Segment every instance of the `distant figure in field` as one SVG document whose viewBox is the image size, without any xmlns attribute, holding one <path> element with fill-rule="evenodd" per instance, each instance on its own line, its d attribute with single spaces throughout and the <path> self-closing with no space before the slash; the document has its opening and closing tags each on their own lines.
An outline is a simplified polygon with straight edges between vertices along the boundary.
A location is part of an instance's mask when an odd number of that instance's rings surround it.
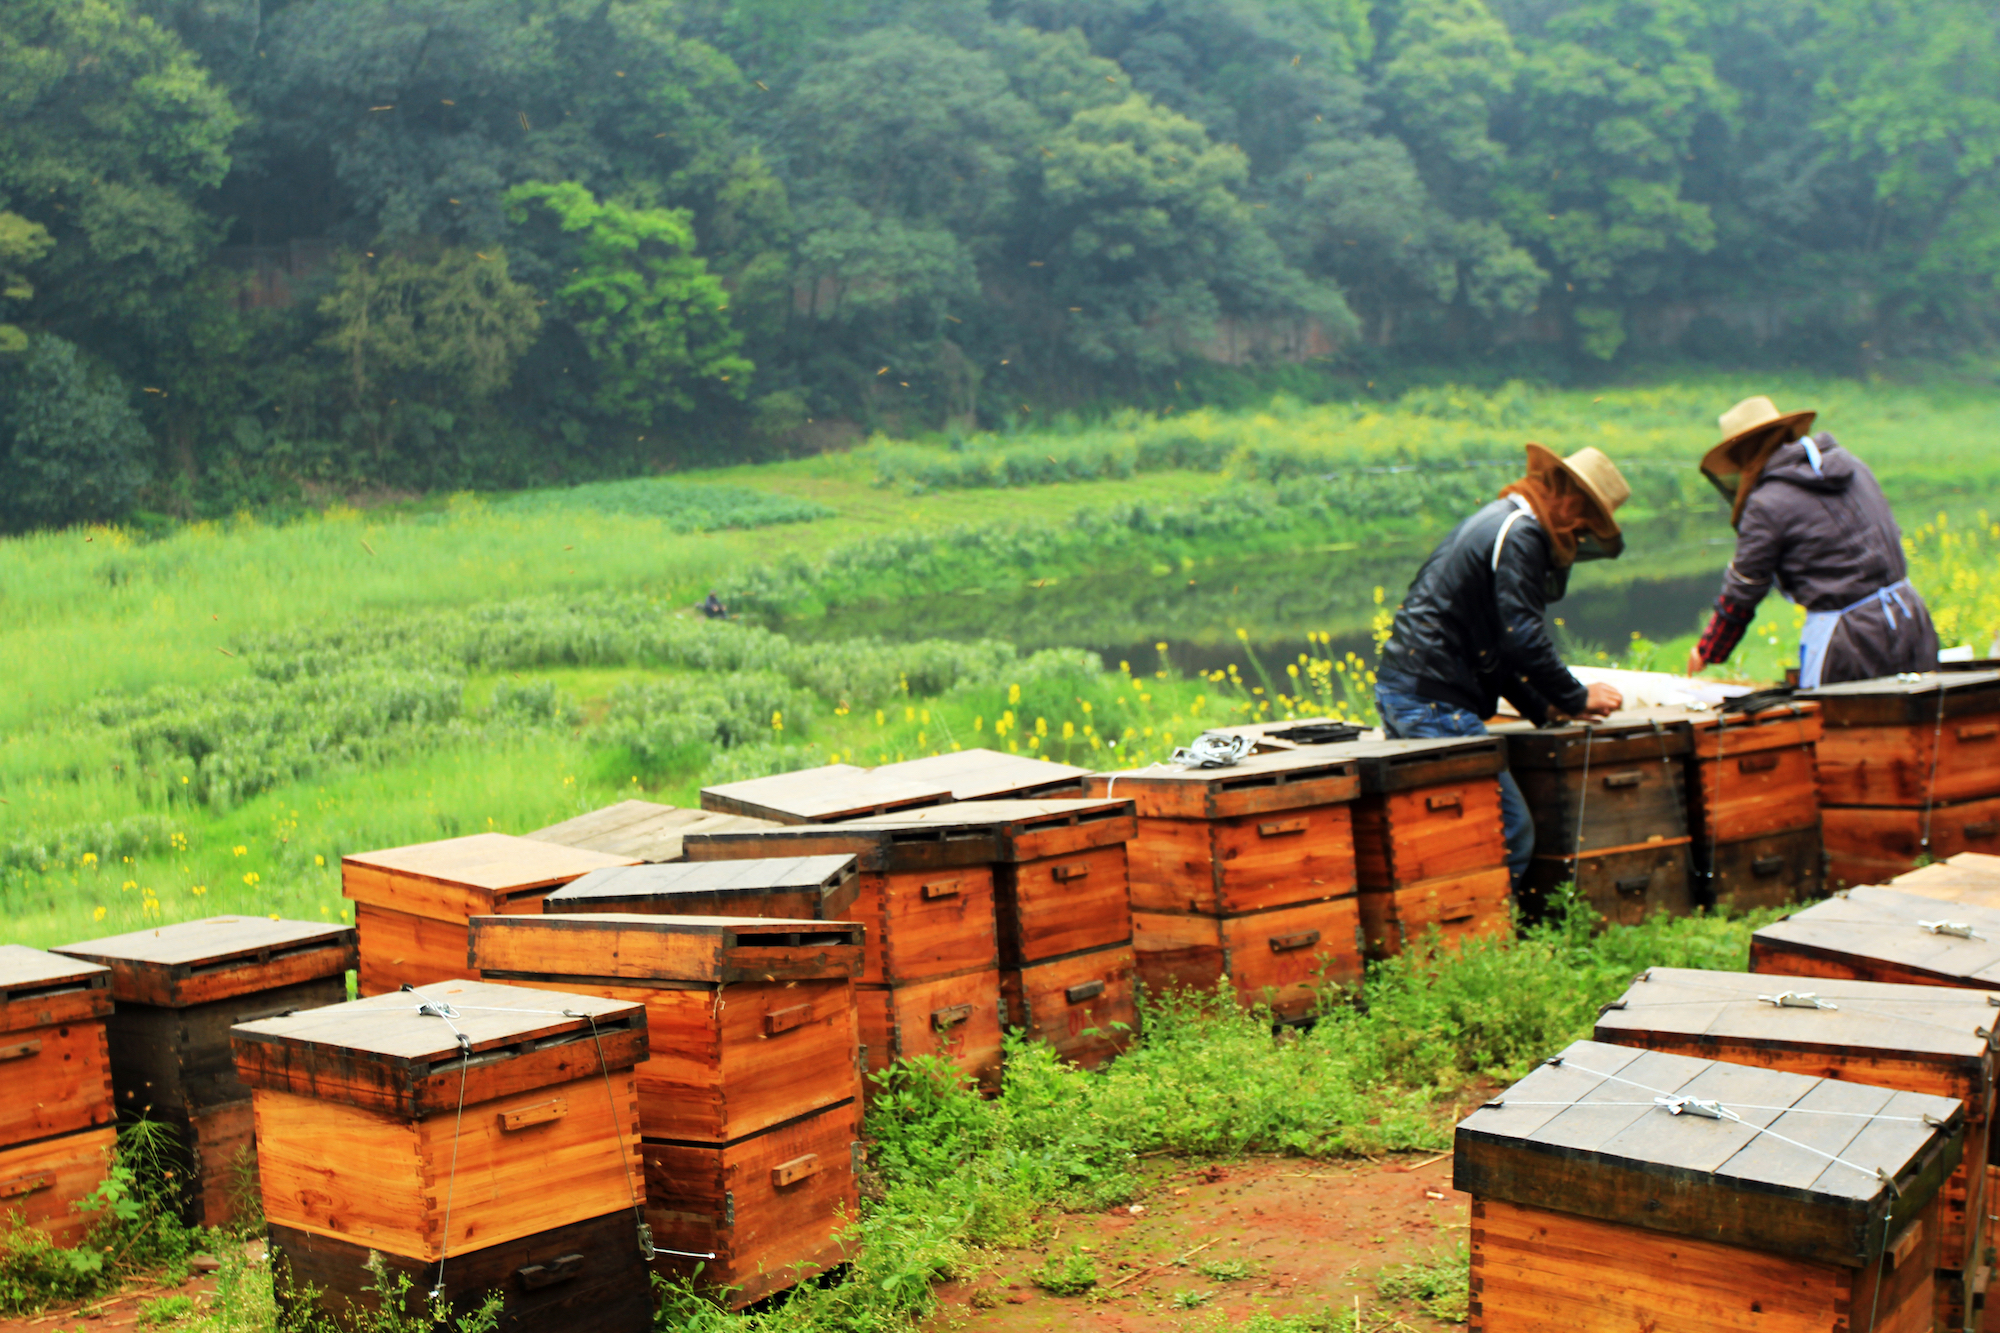
<svg viewBox="0 0 2000 1333">
<path fill-rule="evenodd" d="M 1397 612 L 1377 669 L 1376 702 L 1386 734 L 1400 739 L 1481 735 L 1501 696 L 1537 726 L 1556 716 L 1603 717 L 1623 706 L 1620 692 L 1599 682 L 1586 687 L 1564 665 L 1543 622 L 1546 605 L 1565 596 L 1571 566 L 1578 560 L 1616 557 L 1623 549 L 1615 512 L 1629 496 L 1629 487 L 1608 456 L 1588 447 L 1564 459 L 1533 443 L 1527 445 L 1527 475 L 1456 527 L 1423 564 Z M 1500 773 L 1503 825 L 1510 869 L 1517 889 L 1530 866 L 1535 834 L 1526 802 L 1510 773 Z"/>
<path fill-rule="evenodd" d="M 1816 412 L 1779 413 L 1771 399 L 1759 396 L 1742 401 L 1718 418 L 1724 438 L 1701 460 L 1701 471 L 1733 504 L 1731 521 L 1739 536 L 1709 626 L 1689 657 L 1688 674 L 1727 660 L 1753 618 L 1755 609 L 1772 587 L 1807 611 L 1800 647 L 1799 682 L 1801 688 L 1937 669 L 1939 643 L 1926 603 L 1909 581 L 1900 530 L 1872 472 L 1828 433 L 1807 434 Z"/>
<path fill-rule="evenodd" d="M 711 591 L 700 605 L 699 609 L 706 618 L 713 620 L 725 620 L 730 616 L 726 607 L 720 600 L 715 592 Z"/>
</svg>

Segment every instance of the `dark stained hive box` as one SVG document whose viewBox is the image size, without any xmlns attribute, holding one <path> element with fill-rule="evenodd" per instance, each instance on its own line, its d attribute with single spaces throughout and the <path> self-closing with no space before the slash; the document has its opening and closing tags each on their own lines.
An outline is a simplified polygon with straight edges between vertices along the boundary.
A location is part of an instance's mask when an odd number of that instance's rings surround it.
<svg viewBox="0 0 2000 1333">
<path fill-rule="evenodd" d="M 857 1213 L 859 1201 L 850 1147 L 861 1087 L 853 978 L 860 968 L 862 927 L 847 922 L 631 915 L 476 917 L 471 924 L 473 959 L 485 977 L 645 1005 L 651 1055 L 636 1070 L 651 1222 L 664 1247 L 686 1253 L 657 1255 L 656 1271 L 729 1289 L 729 1303 L 741 1306 L 816 1275 L 847 1257 L 835 1237 Z M 759 1162 L 783 1144 L 780 1160 L 745 1174 L 741 1164 Z M 705 1206 L 718 1182 L 720 1209 Z M 759 1173 L 792 1163 L 769 1182 Z M 818 1141 L 830 1134 L 839 1140 L 831 1152 Z"/>
<path fill-rule="evenodd" d="M 250 1090 L 236 1077 L 229 1032 L 236 1022 L 343 1002 L 347 998 L 346 973 L 357 965 L 356 932 L 352 927 L 250 916 L 219 916 L 67 945 L 59 952 L 110 968 L 115 1012 L 106 1022 L 113 1086 L 122 1116 L 163 1121 L 179 1136 L 183 1218 L 191 1225 L 225 1226 L 239 1214 L 237 1194 L 254 1188 L 255 1153 Z"/>
<path fill-rule="evenodd" d="M 1519 722 L 1496 725 L 1494 732 L 1507 738 L 1509 767 L 1532 813 L 1536 847 L 1523 890 L 1530 913 L 1545 911 L 1556 888 L 1573 880 L 1580 895 L 1612 924 L 1633 924 L 1659 911 L 1684 916 L 1693 908 L 1688 815 L 1684 789 L 1684 764 L 1693 747 L 1688 724 L 1669 715 L 1618 714 L 1595 724 L 1573 723 L 1538 729 Z"/>
<path fill-rule="evenodd" d="M 1886 888 L 1863 886 L 1811 905 L 1753 933 L 1749 963 L 1753 972 L 1791 976 L 1846 978 L 1909 984 L 2000 990 L 2000 910 L 1959 902 L 1948 902 Z"/>
<path fill-rule="evenodd" d="M 262 1192 L 274 1264 L 316 1284 L 318 1311 L 338 1321 L 373 1298 L 366 1256 L 376 1251 L 403 1272 L 420 1273 L 419 1292 L 441 1279 L 446 1298 L 461 1312 L 476 1306 L 490 1288 L 503 1293 L 502 1327 L 542 1333 L 584 1327 L 634 1333 L 650 1328 L 651 1301 L 634 1202 L 644 1199 L 634 1065 L 647 1054 L 645 1007 L 586 996 L 457 979 L 426 987 L 239 1025 L 232 1034 L 239 1075 L 253 1089 Z M 300 1288 L 287 1298 L 296 1305 L 313 1299 Z"/>
<path fill-rule="evenodd" d="M 1470 1328 L 1478 1333 L 1554 1330 L 1818 1330 L 1859 1333 L 1872 1306 L 1874 1333 L 1919 1333 L 1933 1326 L 1939 1190 L 1960 1161 L 1965 1109 L 1955 1099 L 1586 1041 L 1576 1043 L 1458 1124 L 1454 1157 L 1454 1184 L 1472 1194 Z M 1686 1104 L 1676 1115 L 1659 1099 L 1695 1099 L 1728 1108 L 1715 1119 Z"/>
<path fill-rule="evenodd" d="M 539 913 L 546 892 L 600 868 L 635 864 L 638 859 L 497 834 L 482 834 L 342 857 L 342 892 L 355 903 L 360 952 L 359 991 L 364 997 L 390 992 L 402 985 L 421 985 L 462 976 L 466 970 L 466 920 L 475 915 Z"/>
<path fill-rule="evenodd" d="M 1764 974 L 1653 967 L 1599 1015 L 1594 1036 L 1597 1041 L 1953 1098 L 1962 1103 L 1968 1128 L 1963 1159 L 1941 1190 L 1939 1257 L 1941 1294 L 1954 1290 L 1983 1266 L 1988 1146 L 2000 1060 L 1987 1033 L 1997 1016 L 1987 994 L 1943 988 L 1831 979 L 1793 986 Z"/>
<path fill-rule="evenodd" d="M 682 859 L 682 840 L 687 833 L 761 827 L 771 822 L 634 800 L 627 800 L 524 835 L 532 840 L 605 853 L 647 863 L 673 862 Z"/>
<path fill-rule="evenodd" d="M 1818 703 L 1797 701 L 1745 714 L 1689 713 L 1693 745 L 1689 760 L 1690 829 L 1695 867 L 1713 907 L 1740 910 L 1813 900 L 1824 890 L 1824 862 L 1815 754 L 1822 730 Z"/>
<path fill-rule="evenodd" d="M 63 1246 L 75 1246 L 84 1239 L 94 1218 L 74 1208 L 102 1182 L 115 1139 L 115 1113 L 104 1019 L 113 1011 L 108 968 L 21 945 L 0 945 L 0 1078 L 7 1091 L 0 1099 L 0 1214 L 15 1212 Z"/>
<path fill-rule="evenodd" d="M 845 764 L 838 764 L 704 788 L 701 793 L 702 809 L 714 812 L 748 816 L 785 824 L 825 823 L 943 803 L 954 799 L 949 785 L 937 781 L 906 778 Z"/>
<path fill-rule="evenodd" d="M 1210 990 L 1226 978 L 1244 1004 L 1266 1004 L 1283 1019 L 1302 1016 L 1315 1005 L 1315 982 L 1359 980 L 1362 968 L 1352 805 L 1360 790 L 1359 763 L 1333 746 L 1252 755 L 1232 766 L 1210 769 L 1161 768 L 1092 776 L 1086 787 L 1091 797 L 1130 799 L 1139 819 L 1128 850 L 1136 962 L 1140 981 L 1154 991 L 1182 988 Z"/>
<path fill-rule="evenodd" d="M 1015 755 L 982 748 L 972 748 L 878 766 L 870 772 L 878 779 L 896 779 L 922 784 L 937 784 L 949 790 L 952 799 L 959 802 L 1044 799 L 1080 796 L 1089 770 L 1030 756 Z"/>
<path fill-rule="evenodd" d="M 690 862 L 610 868 L 593 872 L 553 891 L 543 901 L 543 912 L 569 914 L 598 912 L 832 920 L 851 912 L 860 890 L 856 859 L 847 853 L 725 862 Z"/>
</svg>

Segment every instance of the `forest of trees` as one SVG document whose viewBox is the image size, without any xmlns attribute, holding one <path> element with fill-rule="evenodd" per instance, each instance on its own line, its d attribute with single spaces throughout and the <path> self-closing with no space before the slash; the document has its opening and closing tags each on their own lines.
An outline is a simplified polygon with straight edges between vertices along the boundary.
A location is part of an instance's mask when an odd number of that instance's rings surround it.
<svg viewBox="0 0 2000 1333">
<path fill-rule="evenodd" d="M 1108 400 L 1166 403 L 1226 360 L 1240 377 L 1295 363 L 1324 376 L 1396 364 L 1598 366 L 1659 354 L 1738 365 L 1763 354 L 1851 372 L 1876 355 L 1936 356 L 1988 344 L 2000 310 L 2000 16 L 1990 0 L 0 0 L 0 523 L 17 528 L 149 511 L 184 515 L 363 487 L 515 486 L 815 446 L 859 429 L 988 429 L 1027 413 Z"/>
</svg>

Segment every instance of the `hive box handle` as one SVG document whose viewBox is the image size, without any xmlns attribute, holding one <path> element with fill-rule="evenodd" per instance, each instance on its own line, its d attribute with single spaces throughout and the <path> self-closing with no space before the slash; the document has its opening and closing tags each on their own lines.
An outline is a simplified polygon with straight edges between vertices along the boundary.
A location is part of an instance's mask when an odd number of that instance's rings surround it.
<svg viewBox="0 0 2000 1333">
<path fill-rule="evenodd" d="M 1755 859 L 1752 863 L 1753 874 L 1759 877 L 1767 877 L 1778 873 L 1785 867 L 1785 858 L 1778 855 L 1771 855 Z"/>
<path fill-rule="evenodd" d="M 973 1014 L 974 1006 L 969 1003 L 941 1008 L 931 1014 L 931 1023 L 934 1030 L 942 1031 L 966 1022 Z"/>
<path fill-rule="evenodd" d="M 37 1038 L 0 1047 L 0 1061 L 6 1061 L 25 1058 L 38 1054 L 42 1049 L 42 1041 Z"/>
<path fill-rule="evenodd" d="M 1268 942 L 1272 952 L 1277 953 L 1297 950 L 1310 947 L 1320 941 L 1322 935 L 1317 929 L 1285 935 L 1271 937 Z"/>
<path fill-rule="evenodd" d="M 1067 1002 L 1072 1005 L 1082 1003 L 1102 995 L 1106 988 L 1106 983 L 1101 978 L 1066 988 L 1065 995 Z"/>
<path fill-rule="evenodd" d="M 775 1166 L 770 1170 L 773 1187 L 785 1187 L 816 1174 L 820 1170 L 818 1154 L 810 1153 Z"/>
<path fill-rule="evenodd" d="M 4 1182 L 0 1182 L 0 1198 L 17 1198 L 52 1186 L 55 1178 L 50 1174 L 45 1173 L 23 1176 Z"/>
<path fill-rule="evenodd" d="M 2000 833 L 2000 819 L 1964 825 L 1961 831 L 1965 837 L 1975 839 L 1983 839 L 1993 837 L 1996 833 Z"/>
<path fill-rule="evenodd" d="M 1090 869 L 1088 862 L 1077 862 L 1055 866 L 1052 871 L 1052 876 L 1056 881 L 1065 882 L 1086 878 Z"/>
<path fill-rule="evenodd" d="M 1433 812 L 1449 809 L 1463 813 L 1463 798 L 1461 793 L 1455 792 L 1449 794 L 1431 795 L 1426 798 L 1426 809 Z"/>
<path fill-rule="evenodd" d="M 1649 873 L 1615 880 L 1616 891 L 1622 894 L 1631 895 L 1643 894 L 1651 885 L 1652 877 Z"/>
<path fill-rule="evenodd" d="M 1986 723 L 1961 726 L 1956 729 L 1957 739 L 1962 742 L 1968 742 L 1990 740 L 2000 734 L 2000 723 Z"/>
<path fill-rule="evenodd" d="M 1270 837 L 1305 832 L 1310 822 L 1306 817 L 1265 822 L 1258 824 L 1259 835 L 1265 837 Z"/>
<path fill-rule="evenodd" d="M 498 1117 L 501 1129 L 506 1132 L 513 1132 L 554 1121 L 566 1115 L 567 1107 L 566 1098 L 557 1097 L 533 1105 L 499 1113 Z"/>
<path fill-rule="evenodd" d="M 1608 789 L 1616 789 L 1640 786 L 1643 780 L 1643 772 L 1638 770 L 1626 771 L 1605 776 L 1603 785 Z"/>
<path fill-rule="evenodd" d="M 921 897 L 927 900 L 933 900 L 956 896 L 960 893 L 960 880 L 949 880 L 926 883 L 921 886 Z"/>
<path fill-rule="evenodd" d="M 1747 773 L 1774 770 L 1779 764 L 1779 755 L 1773 751 L 1762 754 L 1742 757 L 1737 760 L 1738 772 Z"/>
<path fill-rule="evenodd" d="M 524 1290 L 533 1291 L 571 1280 L 580 1274 L 585 1265 L 585 1258 L 580 1252 L 560 1256 L 546 1263 L 526 1266 L 516 1270 L 516 1279 Z"/>
<path fill-rule="evenodd" d="M 774 1036 L 799 1028 L 810 1022 L 813 1017 L 813 1006 L 809 1003 L 770 1012 L 763 1017 L 764 1036 Z"/>
</svg>

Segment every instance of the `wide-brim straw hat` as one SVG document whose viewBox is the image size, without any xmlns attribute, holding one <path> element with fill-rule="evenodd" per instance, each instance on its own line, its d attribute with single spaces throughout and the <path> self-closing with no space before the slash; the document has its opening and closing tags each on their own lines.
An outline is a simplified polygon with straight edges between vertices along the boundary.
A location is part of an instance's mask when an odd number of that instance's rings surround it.
<svg viewBox="0 0 2000 1333">
<path fill-rule="evenodd" d="M 1567 474 L 1589 501 L 1586 527 L 1603 542 L 1622 545 L 1621 531 L 1615 517 L 1616 512 L 1630 497 L 1630 488 L 1618 469 L 1606 455 L 1594 447 L 1585 447 L 1564 459 L 1537 443 L 1527 443 L 1526 448 L 1529 474 L 1559 471 Z"/>
<path fill-rule="evenodd" d="M 1701 471 L 1728 496 L 1735 497 L 1744 470 L 1755 462 L 1772 434 L 1782 434 L 1785 441 L 1798 438 L 1809 430 L 1816 417 L 1816 410 L 1781 414 L 1773 401 L 1765 396 L 1753 396 L 1738 403 L 1719 417 L 1718 424 L 1724 438 L 1707 452 L 1700 465 Z"/>
</svg>

